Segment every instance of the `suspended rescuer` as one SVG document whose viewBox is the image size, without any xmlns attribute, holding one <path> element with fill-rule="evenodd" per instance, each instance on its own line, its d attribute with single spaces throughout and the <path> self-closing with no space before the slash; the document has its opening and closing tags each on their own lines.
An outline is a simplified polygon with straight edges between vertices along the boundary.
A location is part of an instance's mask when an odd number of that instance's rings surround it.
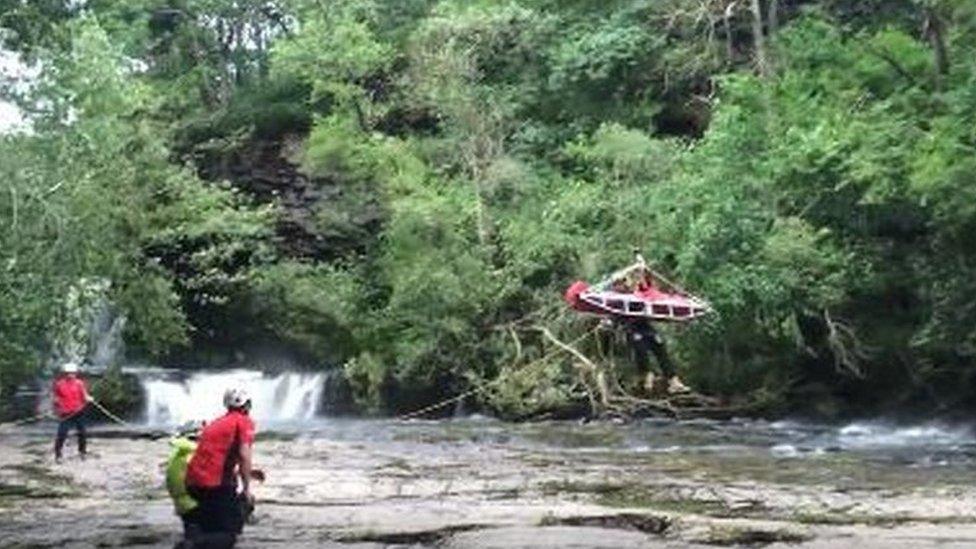
<svg viewBox="0 0 976 549">
<path fill-rule="evenodd" d="M 196 448 L 188 462 L 185 477 L 186 492 L 196 503 L 191 520 L 200 532 L 192 539 L 185 541 L 183 547 L 229 548 L 234 546 L 237 536 L 242 530 L 245 517 L 241 507 L 253 507 L 254 498 L 251 490 L 252 468 L 252 451 L 255 435 L 255 425 L 249 415 L 252 400 L 244 388 L 226 390 L 223 400 L 227 413 L 204 426 L 198 438 Z"/>
<path fill-rule="evenodd" d="M 86 434 L 83 414 L 88 403 L 93 400 L 89 394 L 85 383 L 78 375 L 78 365 L 73 362 L 67 362 L 62 367 L 62 373 L 55 381 L 52 388 L 52 399 L 55 413 L 59 422 L 54 448 L 55 457 L 56 461 L 61 462 L 63 447 L 69 432 L 72 427 L 77 431 L 79 453 L 84 460 L 87 454 Z"/>
<path fill-rule="evenodd" d="M 614 273 L 591 289 L 586 282 L 578 280 L 572 283 L 564 293 L 564 300 L 576 311 L 601 315 L 602 319 L 600 325 L 605 328 L 618 327 L 622 328 L 631 347 L 636 368 L 641 377 L 639 390 L 657 398 L 691 391 L 677 376 L 663 340 L 652 323 L 652 319 L 671 320 L 691 320 L 710 311 L 708 303 L 692 296 L 671 283 L 664 281 L 673 289 L 669 291 L 661 290 L 656 279 L 660 277 L 648 267 L 639 249 L 634 249 L 635 264 Z M 651 374 L 650 354 L 655 354 L 661 375 Z M 655 311 L 656 303 L 660 303 L 661 311 Z"/>
<path fill-rule="evenodd" d="M 623 326 L 628 340 L 632 348 L 635 364 L 643 381 L 643 389 L 650 392 L 652 396 L 687 393 L 691 390 L 686 386 L 676 374 L 674 366 L 669 356 L 663 339 L 647 318 L 627 318 L 616 321 Z M 651 370 L 650 354 L 655 356 L 660 372 L 659 376 L 654 376 Z"/>
<path fill-rule="evenodd" d="M 653 325 L 650 319 L 642 317 L 619 317 L 608 323 L 611 325 L 615 323 L 623 327 L 632 350 L 635 364 L 642 381 L 642 388 L 653 396 L 663 396 L 690 392 L 690 388 L 685 385 L 677 375 L 673 364 L 669 356 L 665 342 Z M 639 267 L 612 281 L 612 290 L 622 293 L 629 293 L 643 291 L 656 286 L 653 274 L 645 265 L 645 261 L 639 253 L 635 252 Z M 655 376 L 651 370 L 650 354 L 655 356 L 659 370 L 659 375 Z"/>
</svg>

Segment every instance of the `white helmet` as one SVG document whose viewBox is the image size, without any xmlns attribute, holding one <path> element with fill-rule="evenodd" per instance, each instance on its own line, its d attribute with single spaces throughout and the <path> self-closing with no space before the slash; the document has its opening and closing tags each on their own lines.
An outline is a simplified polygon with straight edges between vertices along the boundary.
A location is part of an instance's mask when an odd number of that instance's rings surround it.
<svg viewBox="0 0 976 549">
<path fill-rule="evenodd" d="M 246 389 L 239 387 L 235 388 L 231 388 L 226 390 L 224 394 L 223 401 L 226 408 L 242 408 L 249 407 L 251 403 L 251 399 L 249 394 Z"/>
<path fill-rule="evenodd" d="M 78 365 L 75 363 L 70 361 L 63 364 L 62 369 L 62 373 L 78 373 L 79 369 Z"/>
<path fill-rule="evenodd" d="M 206 424 L 206 422 L 201 420 L 189 420 L 176 427 L 174 434 L 177 437 L 186 437 L 195 440 L 203 428 Z"/>
</svg>

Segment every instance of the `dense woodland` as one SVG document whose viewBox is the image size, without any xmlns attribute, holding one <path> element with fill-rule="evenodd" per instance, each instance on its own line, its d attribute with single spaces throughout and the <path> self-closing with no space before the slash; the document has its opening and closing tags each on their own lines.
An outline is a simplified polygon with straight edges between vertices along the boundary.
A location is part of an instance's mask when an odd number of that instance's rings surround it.
<svg viewBox="0 0 976 549">
<path fill-rule="evenodd" d="M 696 389 L 772 413 L 874 413 L 966 411 L 976 407 L 976 235 L 976 3 L 965 0 L 518 0 L 0 0 L 0 39 L 29 69 L 29 78 L 3 78 L 1 96 L 20 105 L 32 128 L 0 137 L 0 375 L 4 393 L 49 367 L 77 304 L 96 286 L 124 318 L 128 358 L 166 364 L 229 365 L 259 351 L 285 354 L 308 367 L 341 369 L 363 411 L 401 411 L 479 387 L 477 405 L 507 417 L 532 417 L 579 400 L 586 385 L 576 358 L 556 351 L 543 327 L 625 381 L 630 374 L 623 341 L 610 335 L 584 338 L 595 322 L 566 311 L 560 294 L 577 277 L 592 280 L 629 262 L 637 246 L 655 267 L 711 301 L 717 313 L 694 325 L 663 329 L 682 375 Z"/>
</svg>

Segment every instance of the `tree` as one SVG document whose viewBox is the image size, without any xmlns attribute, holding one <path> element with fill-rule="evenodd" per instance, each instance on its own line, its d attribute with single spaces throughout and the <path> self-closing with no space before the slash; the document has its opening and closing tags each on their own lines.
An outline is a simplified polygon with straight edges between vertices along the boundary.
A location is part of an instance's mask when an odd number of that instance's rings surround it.
<svg viewBox="0 0 976 549">
<path fill-rule="evenodd" d="M 86 18 L 70 24 L 71 53 L 46 56 L 36 89 L 28 99 L 43 110 L 35 113 L 33 133 L 6 137 L 4 170 L 10 193 L 4 193 L 0 207 L 4 214 L 2 285 L 12 327 L 5 337 L 16 352 L 4 354 L 3 383 L 11 383 L 42 365 L 51 343 L 40 336 L 52 328 L 46 324 L 63 305 L 62 298 L 82 279 L 103 279 L 109 282 L 111 300 L 127 318 L 128 342 L 147 353 L 157 354 L 186 341 L 188 327 L 175 290 L 177 275 L 160 267 L 161 256 L 151 253 L 181 242 L 196 241 L 193 260 L 198 268 L 195 285 L 209 279 L 200 295 L 212 296 L 221 284 L 207 265 L 243 246 L 258 246 L 266 234 L 270 212 L 245 208 L 231 192 L 201 186 L 193 175 L 169 162 L 168 150 L 151 123 L 138 115 L 154 100 L 150 89 L 126 77 L 121 54 L 94 20 Z"/>
</svg>

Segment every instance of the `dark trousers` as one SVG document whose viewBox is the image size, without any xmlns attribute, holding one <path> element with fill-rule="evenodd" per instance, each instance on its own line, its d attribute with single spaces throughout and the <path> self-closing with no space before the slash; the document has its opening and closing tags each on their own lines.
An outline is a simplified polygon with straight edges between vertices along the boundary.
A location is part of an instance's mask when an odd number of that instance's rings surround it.
<svg viewBox="0 0 976 549">
<path fill-rule="evenodd" d="M 188 493 L 198 502 L 198 506 L 183 517 L 185 535 L 192 536 L 192 548 L 223 549 L 234 548 L 237 536 L 243 528 L 243 517 L 235 487 L 205 488 L 187 486 Z"/>
<path fill-rule="evenodd" d="M 628 338 L 633 349 L 636 366 L 642 375 L 650 372 L 650 354 L 654 354 L 662 374 L 666 379 L 675 376 L 674 366 L 669 357 L 663 340 L 648 320 L 631 321 L 627 327 Z"/>
<path fill-rule="evenodd" d="M 188 512 L 180 517 L 183 525 L 183 535 L 185 540 L 191 541 L 198 538 L 202 534 L 199 524 L 200 519 L 195 509 Z"/>
<path fill-rule="evenodd" d="M 79 412 L 72 416 L 62 420 L 59 423 L 54 449 L 56 458 L 61 459 L 63 447 L 71 427 L 75 428 L 77 432 L 79 454 L 86 455 L 86 434 L 83 416 L 83 412 Z"/>
</svg>

